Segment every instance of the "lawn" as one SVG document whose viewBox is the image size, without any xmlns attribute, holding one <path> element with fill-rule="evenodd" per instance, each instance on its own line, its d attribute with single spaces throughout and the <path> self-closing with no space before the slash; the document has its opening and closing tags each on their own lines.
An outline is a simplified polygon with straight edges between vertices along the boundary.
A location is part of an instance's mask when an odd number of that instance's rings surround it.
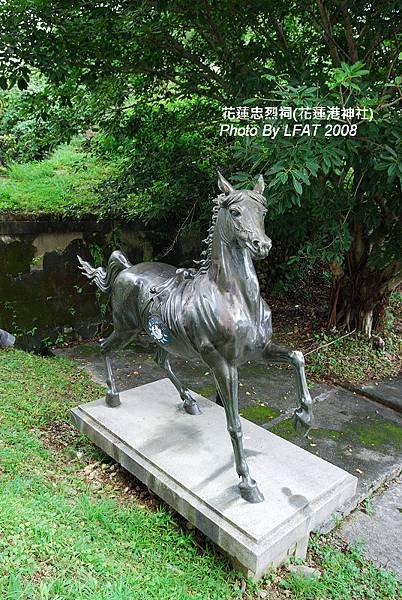
<svg viewBox="0 0 402 600">
<path fill-rule="evenodd" d="M 357 551 L 339 547 L 332 541 L 322 537 L 313 537 L 307 560 L 322 573 L 319 579 L 296 576 L 285 569 L 273 572 L 256 586 L 232 570 L 226 560 L 201 536 L 187 527 L 184 521 L 146 491 L 142 485 L 120 469 L 67 424 L 69 407 L 101 395 L 102 389 L 89 380 L 87 375 L 65 360 L 35 356 L 21 351 L 0 351 L 0 598 L 7 600 L 16 599 L 64 600 L 203 599 L 257 598 L 262 597 L 278 598 L 385 599 L 398 597 L 397 584 L 393 576 L 365 561 Z"/>
<path fill-rule="evenodd" d="M 69 144 L 60 145 L 48 158 L 41 161 L 32 161 L 28 163 L 14 164 L 0 175 L 0 213 L 14 213 L 30 215 L 49 214 L 56 216 L 69 216 L 77 217 L 95 213 L 98 206 L 98 199 L 95 189 L 98 184 L 112 172 L 113 165 L 110 161 L 106 163 L 100 159 L 85 152 L 82 148 L 82 139 L 76 138 Z"/>
</svg>

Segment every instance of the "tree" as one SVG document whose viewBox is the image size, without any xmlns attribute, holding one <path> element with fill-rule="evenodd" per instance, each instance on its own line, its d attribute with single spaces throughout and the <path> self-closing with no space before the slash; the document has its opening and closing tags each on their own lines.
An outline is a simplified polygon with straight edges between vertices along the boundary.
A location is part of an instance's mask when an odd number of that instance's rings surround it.
<svg viewBox="0 0 402 600">
<path fill-rule="evenodd" d="M 300 259 L 324 259 L 330 264 L 334 279 L 329 319 L 330 324 L 371 333 L 372 327 L 379 327 L 387 297 L 402 278 L 400 124 L 401 79 L 396 75 L 400 57 L 401 10 L 395 0 L 365 1 L 319 0 L 302 3 L 283 0 L 268 6 L 266 0 L 256 0 L 246 3 L 236 0 L 111 1 L 89 2 L 42 0 L 6 0 L 0 4 L 0 57 L 2 65 L 0 84 L 25 87 L 31 68 L 39 69 L 60 92 L 61 98 L 68 102 L 78 86 L 87 86 L 98 100 L 97 111 L 112 107 L 118 113 L 125 110 L 134 97 L 150 104 L 161 98 L 209 98 L 212 115 L 217 116 L 222 105 L 287 103 L 369 109 L 375 118 L 370 122 L 362 119 L 356 135 L 326 138 L 321 132 L 315 137 L 277 139 L 275 144 L 259 136 L 234 145 L 236 155 L 231 169 L 238 172 L 239 183 L 262 170 L 268 178 L 272 218 L 283 222 L 291 218 L 299 239 L 306 238 Z"/>
</svg>

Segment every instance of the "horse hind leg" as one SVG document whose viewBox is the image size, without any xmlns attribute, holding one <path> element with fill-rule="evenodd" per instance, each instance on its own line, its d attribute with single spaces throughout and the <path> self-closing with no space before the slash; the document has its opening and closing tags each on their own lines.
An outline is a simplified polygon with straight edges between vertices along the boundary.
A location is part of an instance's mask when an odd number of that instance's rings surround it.
<svg viewBox="0 0 402 600">
<path fill-rule="evenodd" d="M 184 387 L 172 370 L 167 352 L 162 348 L 158 347 L 155 357 L 156 364 L 164 369 L 167 373 L 168 376 L 178 391 L 183 402 L 183 405 L 186 412 L 193 415 L 198 415 L 202 413 L 197 403 L 190 393 L 188 389 Z"/>
<path fill-rule="evenodd" d="M 131 331 L 117 332 L 115 329 L 110 336 L 100 341 L 101 353 L 104 359 L 107 377 L 106 381 L 108 388 L 105 398 L 107 406 L 116 407 L 120 405 L 120 398 L 115 379 L 110 354 L 111 350 L 127 345 L 135 335 L 136 332 Z"/>
</svg>

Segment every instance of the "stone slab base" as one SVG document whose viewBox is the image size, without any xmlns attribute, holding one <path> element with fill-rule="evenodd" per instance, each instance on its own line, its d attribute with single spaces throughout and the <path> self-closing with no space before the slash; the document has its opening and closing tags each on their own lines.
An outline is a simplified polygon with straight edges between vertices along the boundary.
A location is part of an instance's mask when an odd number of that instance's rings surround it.
<svg viewBox="0 0 402 600">
<path fill-rule="evenodd" d="M 292 553 L 301 558 L 305 556 L 309 533 L 329 518 L 331 514 L 355 494 L 357 480 L 354 476 L 281 438 L 242 418 L 244 448 L 252 476 L 257 482 L 266 500 L 258 504 L 250 504 L 240 497 L 233 453 L 223 408 L 194 393 L 203 415 L 193 416 L 183 411 L 181 399 L 169 379 L 163 379 L 121 393 L 121 405 L 116 408 L 107 407 L 103 398 L 80 406 L 71 411 L 72 418 L 78 429 L 193 524 L 230 556 L 235 566 L 255 579 L 259 579 L 269 566 L 278 565 Z"/>
</svg>

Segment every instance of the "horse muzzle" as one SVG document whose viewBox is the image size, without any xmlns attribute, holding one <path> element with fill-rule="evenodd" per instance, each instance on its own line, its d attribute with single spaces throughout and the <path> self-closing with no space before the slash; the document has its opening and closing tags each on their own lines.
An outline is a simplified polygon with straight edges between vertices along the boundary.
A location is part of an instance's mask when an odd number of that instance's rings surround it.
<svg viewBox="0 0 402 600">
<path fill-rule="evenodd" d="M 255 239 L 248 243 L 247 245 L 252 254 L 253 258 L 257 260 L 263 259 L 267 257 L 272 246 L 272 241 L 268 238 L 265 240 Z"/>
</svg>

